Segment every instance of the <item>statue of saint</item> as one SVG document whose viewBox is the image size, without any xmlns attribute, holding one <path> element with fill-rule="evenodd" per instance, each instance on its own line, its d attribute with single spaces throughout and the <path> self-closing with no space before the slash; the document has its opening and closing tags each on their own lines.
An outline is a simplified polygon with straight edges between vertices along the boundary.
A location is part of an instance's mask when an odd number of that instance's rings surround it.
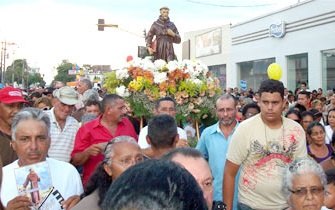
<svg viewBox="0 0 335 210">
<path fill-rule="evenodd" d="M 29 174 L 27 176 L 25 181 L 23 185 L 24 189 L 25 187 L 26 189 L 30 182 L 30 184 L 31 198 L 33 203 L 36 205 L 38 205 L 40 202 L 40 196 L 38 182 L 40 182 L 40 178 L 36 172 L 35 172 L 33 168 L 29 169 Z"/>
<path fill-rule="evenodd" d="M 157 21 L 153 23 L 146 37 L 146 43 L 147 49 L 150 55 L 154 55 L 154 60 L 161 59 L 165 60 L 167 62 L 177 59 L 174 53 L 173 43 L 180 44 L 181 40 L 179 33 L 174 23 L 170 21 L 169 16 L 169 7 L 161 7 L 160 10 L 160 15 Z M 155 41 L 153 39 L 155 35 Z"/>
</svg>

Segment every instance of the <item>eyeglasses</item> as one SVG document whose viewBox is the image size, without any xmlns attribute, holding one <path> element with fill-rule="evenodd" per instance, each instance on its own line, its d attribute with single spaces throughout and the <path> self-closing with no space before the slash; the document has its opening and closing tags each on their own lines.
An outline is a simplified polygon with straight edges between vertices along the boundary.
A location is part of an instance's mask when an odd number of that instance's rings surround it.
<svg viewBox="0 0 335 210">
<path fill-rule="evenodd" d="M 131 158 L 127 158 L 119 160 L 112 160 L 112 163 L 115 163 L 123 167 L 128 167 L 132 165 L 134 165 L 138 163 L 143 161 L 144 160 L 143 156 L 137 156 L 139 157 Z"/>
<path fill-rule="evenodd" d="M 290 192 L 300 197 L 306 197 L 308 193 L 308 192 L 313 196 L 317 196 L 323 193 L 324 193 L 324 187 L 319 186 L 321 187 L 314 186 L 316 187 L 307 188 L 305 187 L 298 189 L 295 190 L 289 189 Z"/>
</svg>

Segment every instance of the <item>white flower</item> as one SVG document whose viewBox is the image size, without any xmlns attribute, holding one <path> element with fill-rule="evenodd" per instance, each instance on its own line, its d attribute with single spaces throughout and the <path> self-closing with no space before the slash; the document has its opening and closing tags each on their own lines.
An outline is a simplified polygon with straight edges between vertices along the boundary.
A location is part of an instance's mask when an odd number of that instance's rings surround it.
<svg viewBox="0 0 335 210">
<path fill-rule="evenodd" d="M 127 68 L 122 68 L 124 69 L 118 69 L 115 71 L 116 75 L 116 78 L 119 80 L 123 80 L 128 78 L 129 76 Z"/>
<path fill-rule="evenodd" d="M 161 69 L 165 68 L 166 64 L 167 64 L 165 60 L 159 59 L 157 60 L 156 61 L 155 59 L 154 64 L 157 69 Z"/>
<path fill-rule="evenodd" d="M 154 72 L 154 83 L 159 84 L 167 80 L 167 73 L 165 72 Z"/>
<path fill-rule="evenodd" d="M 123 97 L 128 97 L 130 94 L 128 90 L 124 85 L 122 85 L 116 88 L 116 94 L 117 94 Z"/>
<path fill-rule="evenodd" d="M 167 67 L 169 71 L 170 72 L 176 70 L 178 67 L 178 62 L 175 60 L 171 61 L 169 61 L 167 65 Z"/>
<path fill-rule="evenodd" d="M 200 73 L 204 72 L 203 71 L 203 70 L 202 66 L 198 65 L 195 66 L 195 71 L 199 72 Z"/>
<path fill-rule="evenodd" d="M 184 60 L 181 62 L 183 66 L 192 66 L 192 61 L 190 60 Z"/>
<path fill-rule="evenodd" d="M 142 65 L 143 70 L 147 70 L 153 72 L 157 69 L 156 68 L 154 64 L 151 60 L 147 59 L 143 59 L 143 67 Z"/>
<path fill-rule="evenodd" d="M 142 67 L 143 66 L 143 62 L 142 59 L 137 57 L 138 58 L 133 59 L 132 61 L 128 62 L 131 66 L 136 67 Z"/>
<path fill-rule="evenodd" d="M 200 63 L 200 65 L 202 69 L 202 74 L 205 76 L 208 72 L 208 66 L 202 63 Z"/>
<path fill-rule="evenodd" d="M 203 81 L 197 78 L 190 80 L 197 85 L 202 85 L 203 83 Z"/>
<path fill-rule="evenodd" d="M 193 79 L 197 78 L 200 74 L 199 70 L 198 72 L 196 68 L 187 68 L 189 69 L 188 72 L 189 73 L 191 78 Z"/>
</svg>

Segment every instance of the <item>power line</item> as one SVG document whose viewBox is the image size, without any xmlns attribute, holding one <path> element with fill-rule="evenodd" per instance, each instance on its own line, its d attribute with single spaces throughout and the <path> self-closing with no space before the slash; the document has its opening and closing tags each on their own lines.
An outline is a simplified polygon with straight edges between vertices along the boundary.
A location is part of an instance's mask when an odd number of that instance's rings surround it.
<svg viewBox="0 0 335 210">
<path fill-rule="evenodd" d="M 211 6 L 221 7 L 234 8 L 239 8 L 244 7 L 242 8 L 258 7 L 270 6 L 274 4 L 264 4 L 248 5 L 231 5 L 217 4 L 204 2 L 200 1 L 188 0 L 187 1 L 191 3 L 204 5 Z"/>
</svg>

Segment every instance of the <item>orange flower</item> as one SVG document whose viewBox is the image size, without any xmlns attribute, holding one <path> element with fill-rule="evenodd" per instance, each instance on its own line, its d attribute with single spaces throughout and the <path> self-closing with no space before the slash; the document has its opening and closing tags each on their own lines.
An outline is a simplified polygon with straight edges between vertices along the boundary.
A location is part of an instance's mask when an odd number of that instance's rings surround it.
<svg viewBox="0 0 335 210">
<path fill-rule="evenodd" d="M 189 96 L 189 95 L 186 91 L 182 91 L 181 94 L 182 97 L 184 98 L 188 98 Z"/>
<path fill-rule="evenodd" d="M 160 91 L 159 94 L 161 98 L 166 96 L 166 94 L 167 96 L 166 91 Z"/>
<path fill-rule="evenodd" d="M 177 81 L 185 79 L 190 77 L 191 76 L 187 73 L 184 73 L 182 70 L 178 69 L 175 70 L 169 73 L 168 77 L 170 81 Z"/>
<path fill-rule="evenodd" d="M 149 71 L 143 71 L 143 76 L 144 76 L 146 80 L 150 82 L 150 84 L 153 84 L 154 80 L 154 78 L 153 74 Z"/>
<path fill-rule="evenodd" d="M 167 90 L 169 86 L 167 82 L 165 81 L 161 83 L 160 82 L 159 87 L 160 91 L 166 91 Z"/>
</svg>

